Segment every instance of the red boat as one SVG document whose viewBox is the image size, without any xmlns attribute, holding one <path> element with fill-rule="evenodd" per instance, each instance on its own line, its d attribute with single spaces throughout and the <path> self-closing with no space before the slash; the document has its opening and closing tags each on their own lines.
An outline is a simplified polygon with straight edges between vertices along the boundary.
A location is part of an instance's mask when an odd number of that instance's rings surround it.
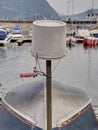
<svg viewBox="0 0 98 130">
<path fill-rule="evenodd" d="M 98 45 L 98 30 L 96 29 L 92 30 L 91 29 L 90 34 L 91 36 L 85 38 L 84 41 L 84 45 L 94 46 Z"/>
<path fill-rule="evenodd" d="M 84 43 L 83 41 L 84 45 L 87 45 L 94 46 L 98 45 L 98 38 L 90 36 L 91 37 L 88 37 L 84 38 Z"/>
</svg>

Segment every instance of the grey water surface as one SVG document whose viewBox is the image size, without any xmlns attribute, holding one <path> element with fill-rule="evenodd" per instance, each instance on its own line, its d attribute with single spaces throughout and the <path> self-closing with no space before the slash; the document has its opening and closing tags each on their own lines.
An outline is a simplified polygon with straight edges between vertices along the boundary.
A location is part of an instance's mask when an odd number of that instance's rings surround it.
<svg viewBox="0 0 98 130">
<path fill-rule="evenodd" d="M 52 78 L 66 84 L 73 86 L 73 87 L 77 87 L 84 90 L 87 94 L 88 96 L 92 98 L 92 104 L 94 105 L 98 105 L 98 47 L 86 48 L 83 47 L 83 44 L 75 44 L 77 45 L 71 48 L 71 49 L 67 47 L 66 46 L 67 54 L 63 59 L 60 59 L 52 61 Z M 35 78 L 32 78 L 22 79 L 19 77 L 20 73 L 32 72 L 34 67 L 35 65 L 36 67 L 36 61 L 34 57 L 32 57 L 31 52 L 31 44 L 27 43 L 23 44 L 22 46 L 18 46 L 17 43 L 11 43 L 9 46 L 5 47 L 0 47 L 0 83 L 2 84 L 0 88 L 0 92 L 5 92 L 7 89 L 7 91 L 20 84 L 31 81 L 37 80 L 41 78 L 43 78 L 43 76 L 39 76 Z M 37 64 L 38 69 L 44 72 L 46 68 L 44 60 L 38 59 Z"/>
</svg>

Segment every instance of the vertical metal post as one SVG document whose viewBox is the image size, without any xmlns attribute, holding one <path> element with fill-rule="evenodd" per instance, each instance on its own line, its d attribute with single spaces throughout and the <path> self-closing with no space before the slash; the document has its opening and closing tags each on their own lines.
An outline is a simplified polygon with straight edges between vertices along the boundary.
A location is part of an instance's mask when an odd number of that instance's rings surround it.
<svg viewBox="0 0 98 130">
<path fill-rule="evenodd" d="M 47 74 L 46 81 L 46 101 L 47 115 L 47 130 L 52 130 L 52 96 L 51 83 L 51 60 L 46 60 L 46 76 Z"/>
<path fill-rule="evenodd" d="M 72 17 L 74 14 L 74 0 L 70 1 L 72 2 Z M 73 24 L 73 18 L 71 20 L 72 22 L 72 26 Z"/>
<path fill-rule="evenodd" d="M 72 0 L 72 15 L 74 15 L 74 0 Z"/>
<path fill-rule="evenodd" d="M 69 0 L 67 2 L 67 16 L 68 20 L 70 16 L 69 9 L 69 5 L 71 1 Z"/>
<path fill-rule="evenodd" d="M 94 0 L 92 0 L 92 13 L 95 13 L 93 12 L 94 6 Z"/>
<path fill-rule="evenodd" d="M 91 17 L 91 24 L 93 24 L 93 20 L 94 10 L 94 0 L 92 0 L 92 4 Z"/>
</svg>

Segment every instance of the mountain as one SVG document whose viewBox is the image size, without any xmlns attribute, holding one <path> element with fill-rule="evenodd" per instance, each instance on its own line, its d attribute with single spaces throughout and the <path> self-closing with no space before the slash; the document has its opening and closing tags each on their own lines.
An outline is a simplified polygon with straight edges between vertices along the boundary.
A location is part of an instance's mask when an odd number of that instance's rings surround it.
<svg viewBox="0 0 98 130">
<path fill-rule="evenodd" d="M 48 0 L 0 0 L 0 19 L 22 19 L 27 20 L 31 18 L 34 19 L 58 19 L 56 20 L 60 19 L 60 18 L 56 11 L 51 7 L 47 1 Z"/>
<path fill-rule="evenodd" d="M 76 19 L 79 20 L 77 19 L 82 20 L 87 19 L 88 21 L 89 17 L 88 19 L 89 16 L 87 15 L 92 14 L 98 14 L 98 9 L 93 9 L 93 12 L 92 10 L 88 10 L 84 12 L 77 14 L 76 14 L 72 16 L 71 15 L 72 19 Z"/>
<path fill-rule="evenodd" d="M 93 9 L 93 13 L 92 10 L 89 10 L 76 14 L 70 16 L 71 20 L 88 20 L 88 14 L 94 13 L 92 14 L 98 14 L 98 9 Z M 66 20 L 67 18 L 67 16 L 65 15 L 59 14 L 59 16 L 60 16 L 62 20 Z"/>
</svg>

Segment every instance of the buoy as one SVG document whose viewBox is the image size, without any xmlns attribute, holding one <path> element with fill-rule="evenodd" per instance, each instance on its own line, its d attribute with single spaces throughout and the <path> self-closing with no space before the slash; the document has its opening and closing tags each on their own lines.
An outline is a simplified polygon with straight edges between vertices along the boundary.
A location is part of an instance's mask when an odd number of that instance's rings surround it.
<svg viewBox="0 0 98 130">
<path fill-rule="evenodd" d="M 37 75 L 37 72 L 33 71 L 35 72 L 23 73 L 21 73 L 20 76 L 22 78 L 26 77 L 25 78 L 31 77 L 35 77 L 33 78 L 37 77 L 38 73 Z"/>
</svg>

